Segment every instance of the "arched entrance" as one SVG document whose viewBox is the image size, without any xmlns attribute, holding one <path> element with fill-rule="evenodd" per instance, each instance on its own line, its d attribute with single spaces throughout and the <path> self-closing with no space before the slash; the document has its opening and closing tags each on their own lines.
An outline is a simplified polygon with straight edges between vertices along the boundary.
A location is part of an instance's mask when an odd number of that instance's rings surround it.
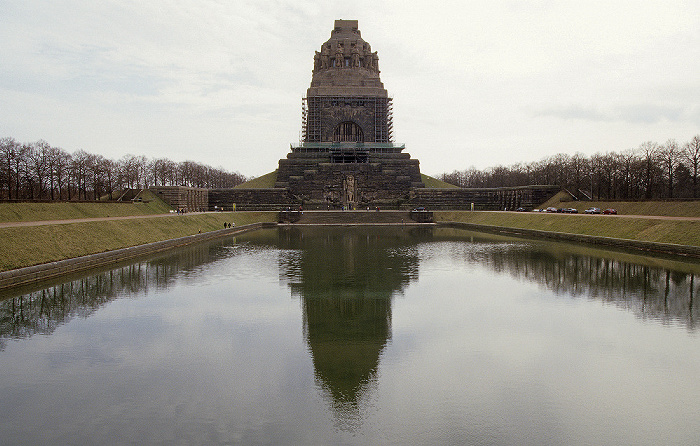
<svg viewBox="0 0 700 446">
<path fill-rule="evenodd" d="M 340 123 L 335 129 L 333 139 L 334 142 L 364 142 L 363 133 L 361 127 L 354 122 L 350 121 L 346 121 Z"/>
</svg>

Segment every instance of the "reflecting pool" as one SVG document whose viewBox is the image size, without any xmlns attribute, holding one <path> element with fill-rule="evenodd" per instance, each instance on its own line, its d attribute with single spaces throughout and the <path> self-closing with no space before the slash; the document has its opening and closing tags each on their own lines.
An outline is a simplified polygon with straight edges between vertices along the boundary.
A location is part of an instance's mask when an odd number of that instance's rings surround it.
<svg viewBox="0 0 700 446">
<path fill-rule="evenodd" d="M 0 295 L 0 444 L 279 444 L 674 445 L 700 444 L 700 347 L 698 302 L 700 263 L 599 250 L 584 246 L 494 236 L 452 229 L 364 227 L 282 227 L 211 242 L 138 262 Z"/>
</svg>

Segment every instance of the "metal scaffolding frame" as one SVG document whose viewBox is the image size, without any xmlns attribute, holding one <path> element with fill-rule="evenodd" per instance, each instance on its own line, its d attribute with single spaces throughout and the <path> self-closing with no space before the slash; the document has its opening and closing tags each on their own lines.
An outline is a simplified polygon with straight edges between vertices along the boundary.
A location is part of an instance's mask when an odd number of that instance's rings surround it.
<svg viewBox="0 0 700 446">
<path fill-rule="evenodd" d="M 313 96 L 311 97 L 302 98 L 302 121 L 301 142 L 321 142 L 322 134 L 322 120 L 321 111 L 322 107 L 325 103 L 335 106 L 342 103 L 357 106 L 373 105 L 374 127 L 369 133 L 374 136 L 374 142 L 383 143 L 393 143 L 393 99 L 389 97 L 351 96 L 347 97 L 341 96 Z"/>
</svg>

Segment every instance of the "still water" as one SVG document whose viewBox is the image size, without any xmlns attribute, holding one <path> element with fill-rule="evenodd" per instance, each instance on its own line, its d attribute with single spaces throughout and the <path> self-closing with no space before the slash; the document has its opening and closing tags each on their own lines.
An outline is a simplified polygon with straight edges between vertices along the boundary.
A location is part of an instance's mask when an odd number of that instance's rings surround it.
<svg viewBox="0 0 700 446">
<path fill-rule="evenodd" d="M 700 444 L 700 337 L 698 333 L 700 281 L 699 263 L 593 250 L 587 247 L 498 237 L 456 230 L 423 228 L 293 228 L 265 230 L 202 245 L 33 290 L 5 294 L 0 301 L 0 444 L 268 444 L 681 445 Z"/>
</svg>

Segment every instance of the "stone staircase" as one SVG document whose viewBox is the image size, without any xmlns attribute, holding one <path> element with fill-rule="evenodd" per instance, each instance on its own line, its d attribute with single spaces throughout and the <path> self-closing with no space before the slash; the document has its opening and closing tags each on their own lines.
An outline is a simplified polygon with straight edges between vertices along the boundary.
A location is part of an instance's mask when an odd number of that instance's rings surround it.
<svg viewBox="0 0 700 446">
<path fill-rule="evenodd" d="M 411 217 L 411 212 L 405 211 L 388 211 L 364 210 L 362 211 L 305 211 L 301 213 L 295 212 L 291 219 L 283 217 L 284 212 L 280 213 L 280 220 L 297 224 L 309 224 L 328 225 L 337 224 L 339 225 L 346 224 L 414 224 L 418 223 Z M 420 216 L 427 216 L 429 213 L 432 221 L 432 213 L 425 212 Z"/>
</svg>

